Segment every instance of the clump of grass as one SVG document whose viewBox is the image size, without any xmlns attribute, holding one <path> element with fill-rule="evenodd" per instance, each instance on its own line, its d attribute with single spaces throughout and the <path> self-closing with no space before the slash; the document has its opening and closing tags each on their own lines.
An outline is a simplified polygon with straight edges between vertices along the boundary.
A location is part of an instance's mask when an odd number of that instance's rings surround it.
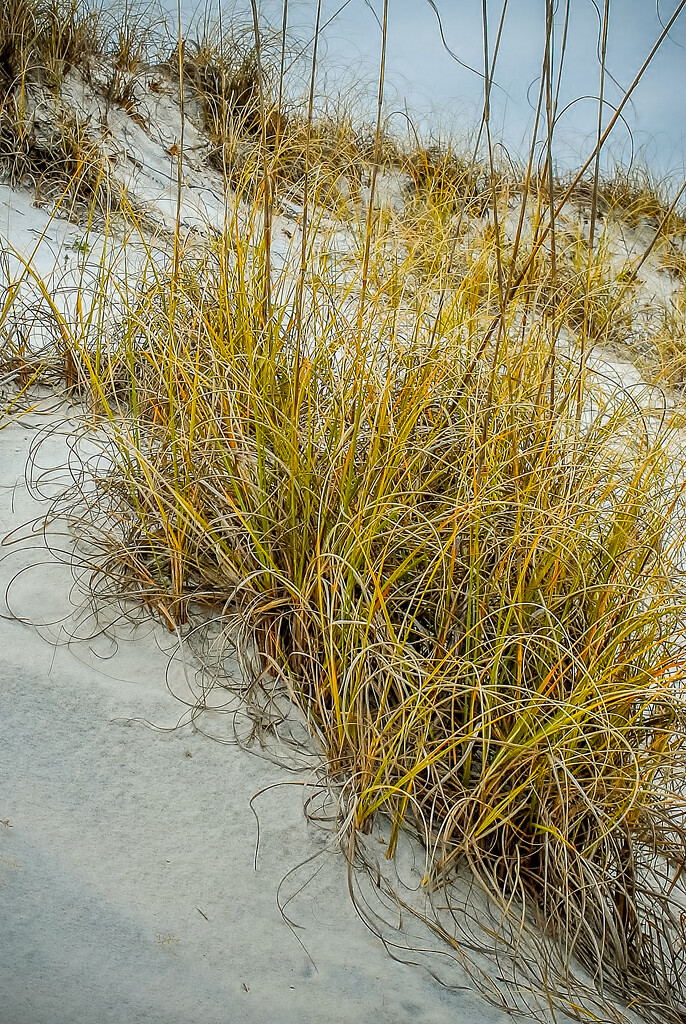
<svg viewBox="0 0 686 1024">
<path fill-rule="evenodd" d="M 351 117 L 341 110 L 321 113 L 313 122 L 297 110 L 284 114 L 278 135 L 274 136 L 269 165 L 280 192 L 301 197 L 307 188 L 322 207 L 332 208 L 339 216 L 344 217 L 347 208 L 359 205 L 361 180 L 369 173 L 369 166 L 362 155 L 360 142 Z"/>
<path fill-rule="evenodd" d="M 53 88 L 59 85 L 68 69 L 83 64 L 97 49 L 97 13 L 95 8 L 78 0 L 7 0 L 0 13 L 0 93 L 22 89 L 36 82 Z"/>
<path fill-rule="evenodd" d="M 508 310 L 508 331 L 488 345 L 464 332 L 464 305 L 447 302 L 437 323 L 416 315 L 409 338 L 379 295 L 367 293 L 364 316 L 350 320 L 347 298 L 313 276 L 301 287 L 301 320 L 295 321 L 287 276 L 274 285 L 269 316 L 265 316 L 261 244 L 235 244 L 230 256 L 222 244 L 199 264 L 181 260 L 177 277 L 156 277 L 125 319 L 117 351 L 81 351 L 100 399 L 115 421 L 115 471 L 103 484 L 104 523 L 120 522 L 101 571 L 178 627 L 198 604 L 220 611 L 242 638 L 239 648 L 250 686 L 259 687 L 270 676 L 287 689 L 319 740 L 334 778 L 344 784 L 353 836 L 381 813 L 391 821 L 391 856 L 401 827 L 416 831 L 429 850 L 428 886 L 445 884 L 465 862 L 502 913 L 501 941 L 518 931 L 517 969 L 526 967 L 527 935 L 537 926 L 556 941 L 557 956 L 537 967 L 558 1007 L 575 1005 L 582 986 L 573 963 L 589 972 L 601 993 L 619 995 L 651 1020 L 680 1021 L 685 1003 L 680 877 L 686 861 L 683 779 L 686 710 L 681 695 L 684 597 L 677 585 L 681 508 L 668 442 L 638 417 L 631 402 L 603 401 L 589 377 L 550 352 L 538 327 L 512 332 L 522 313 Z"/>
<path fill-rule="evenodd" d="M 628 170 L 616 168 L 613 174 L 600 182 L 598 191 L 608 210 L 617 212 L 625 223 L 635 225 L 643 220 L 648 222 L 667 236 L 678 234 L 683 235 L 686 231 L 686 221 L 682 212 L 677 209 L 672 209 L 667 189 L 648 168 L 639 166 Z"/>
<path fill-rule="evenodd" d="M 208 25 L 198 39 L 186 41 L 182 52 L 183 77 L 201 103 L 205 128 L 215 146 L 210 163 L 223 174 L 228 185 L 242 194 L 254 194 L 261 186 L 266 162 L 273 188 L 279 193 L 303 197 L 303 189 L 310 187 L 321 205 L 336 207 L 341 214 L 346 199 L 356 198 L 365 162 L 369 157 L 368 142 L 356 128 L 351 117 L 340 109 L 320 110 L 316 118 L 301 109 L 302 105 L 284 97 L 279 86 L 279 68 L 285 58 L 279 37 L 263 35 L 257 50 L 252 27 L 241 29 L 235 25 L 222 35 Z M 179 58 L 175 54 L 170 63 L 177 71 Z M 390 147 L 385 159 L 390 161 Z"/>
<path fill-rule="evenodd" d="M 660 321 L 650 330 L 643 330 L 638 343 L 638 359 L 646 374 L 661 384 L 680 391 L 686 381 L 686 286 L 682 286 L 672 297 L 671 308 L 664 310 Z"/>
<path fill-rule="evenodd" d="M 125 82 L 127 77 L 145 70 L 154 62 L 160 63 L 165 49 L 169 44 L 169 34 L 163 12 L 155 3 L 144 0 L 119 0 L 108 5 L 107 10 L 102 12 L 99 24 L 99 52 L 111 60 L 114 74 L 108 87 L 113 99 L 117 92 L 117 82 Z"/>
<path fill-rule="evenodd" d="M 53 305 L 67 382 L 90 385 L 96 406 L 109 419 L 113 461 L 91 508 L 103 557 L 92 576 L 153 609 L 171 629 L 180 630 L 203 610 L 225 625 L 245 669 L 245 694 L 287 692 L 301 710 L 340 788 L 346 848 L 382 814 L 390 822 L 391 857 L 403 828 L 418 834 L 427 848 L 426 887 L 446 886 L 466 864 L 496 909 L 497 928 L 482 935 L 518 976 L 543 989 L 554 1010 L 624 1015 L 608 1003 L 616 996 L 651 1021 L 682 1023 L 686 1009 L 684 902 L 686 830 L 682 456 L 675 434 L 644 415 L 630 396 L 607 395 L 586 366 L 584 343 L 609 340 L 623 324 L 616 310 L 632 279 L 614 280 L 602 235 L 565 234 L 560 214 L 565 198 L 584 192 L 584 174 L 568 188 L 529 167 L 521 182 L 507 181 L 493 165 L 425 148 L 406 159 L 410 188 L 406 212 L 397 218 L 375 207 L 373 191 L 383 162 L 402 168 L 397 149 L 385 146 L 381 110 L 371 144 L 345 120 L 329 122 L 281 106 L 254 41 L 239 35 L 237 44 L 180 45 L 175 69 L 196 89 L 225 180 L 253 200 L 238 207 L 226 234 L 197 259 L 184 251 L 178 233 L 168 274 L 155 261 L 116 325 L 102 310 L 90 320 L 71 323 Z M 357 272 L 329 276 L 318 256 L 317 226 L 342 173 L 356 180 L 369 173 L 370 201 L 355 224 L 360 250 Z M 279 188 L 302 191 L 300 263 L 275 271 L 270 230 Z M 595 221 L 601 208 L 627 208 L 627 193 L 600 192 L 597 167 L 589 199 Z M 578 363 L 559 342 L 564 330 L 583 343 Z M 64 156 L 70 182 L 81 172 L 70 148 Z M 455 946 L 456 936 L 437 919 L 433 929 Z M 584 970 L 598 991 L 589 997 Z"/>
<path fill-rule="evenodd" d="M 4 425 L 5 416 L 15 413 L 31 401 L 32 388 L 37 384 L 61 387 L 67 377 L 66 368 L 74 347 L 60 342 L 59 328 L 48 302 L 44 302 L 41 287 L 33 287 L 29 266 L 13 270 L 7 249 L 0 257 L 0 426 Z M 10 245 L 8 249 L 16 257 Z"/>
<path fill-rule="evenodd" d="M 103 156 L 99 142 L 91 133 L 88 124 L 79 119 L 65 116 L 58 121 L 58 130 L 54 147 L 49 148 L 47 152 L 39 150 L 34 156 L 34 173 L 39 172 L 35 182 L 42 195 L 57 203 L 63 209 L 73 210 L 79 208 L 88 212 L 91 217 L 95 212 L 106 215 L 120 204 L 121 189 L 111 178 L 107 161 Z"/>
<path fill-rule="evenodd" d="M 444 146 L 437 145 L 426 147 L 418 147 L 405 158 L 404 166 L 409 176 L 416 196 L 452 215 L 456 213 L 483 215 L 492 203 L 493 196 L 492 179 L 488 167 L 474 156 L 464 156 L 455 151 L 451 145 Z"/>
<path fill-rule="evenodd" d="M 121 202 L 121 190 L 110 175 L 108 163 L 102 153 L 100 144 L 87 122 L 55 108 L 51 128 L 38 131 L 32 121 L 23 119 L 5 122 L 0 111 L 0 162 L 4 162 L 11 185 L 31 185 L 35 190 L 37 202 L 54 204 L 63 215 L 74 216 L 99 214 L 105 215 Z"/>
<path fill-rule="evenodd" d="M 21 168 L 21 180 L 35 187 L 37 202 L 55 205 L 62 215 L 91 217 L 96 213 L 105 216 L 119 205 L 121 198 L 121 189 L 111 177 L 107 160 L 102 153 L 100 143 L 87 122 L 63 112 L 56 115 L 52 130 L 39 136 L 32 132 L 30 138 L 26 140 L 26 150 Z"/>
<path fill-rule="evenodd" d="M 88 63 L 100 50 L 97 11 L 80 0 L 10 0 L 0 12 L 0 170 L 12 185 L 28 182 L 55 198 L 69 193 L 69 199 L 77 196 L 81 203 L 91 204 L 96 198 L 101 206 L 107 206 L 106 193 L 96 183 L 104 174 L 103 163 L 83 124 L 62 109 L 58 98 L 59 88 L 67 72 L 75 67 L 87 68 Z"/>
<path fill-rule="evenodd" d="M 258 57 L 253 34 L 247 27 L 241 31 L 235 25 L 223 36 L 208 26 L 199 39 L 186 42 L 182 53 L 183 73 L 186 80 L 193 88 L 201 100 L 206 128 L 211 138 L 219 144 L 225 142 L 230 134 L 243 135 L 260 134 L 263 114 L 262 97 L 270 92 L 269 85 L 264 79 L 264 72 L 258 63 Z M 178 53 L 173 53 L 171 65 L 178 64 Z"/>
<path fill-rule="evenodd" d="M 578 229 L 559 239 L 554 274 L 548 267 L 543 288 L 547 309 L 577 336 L 581 334 L 592 342 L 607 345 L 621 343 L 630 332 L 632 325 L 630 288 L 633 280 L 630 269 L 618 270 L 609 252 L 605 234 L 598 237 L 590 254 L 587 240 Z"/>
</svg>

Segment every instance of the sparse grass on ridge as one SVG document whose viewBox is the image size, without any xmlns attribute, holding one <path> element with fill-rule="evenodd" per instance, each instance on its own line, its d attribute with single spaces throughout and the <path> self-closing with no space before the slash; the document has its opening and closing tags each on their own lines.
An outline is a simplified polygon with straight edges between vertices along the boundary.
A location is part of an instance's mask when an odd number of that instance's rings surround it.
<svg viewBox="0 0 686 1024">
<path fill-rule="evenodd" d="M 465 864 L 491 902 L 499 927 L 466 935 L 437 917 L 429 923 L 449 946 L 487 945 L 494 952 L 493 987 L 502 999 L 512 979 L 539 993 L 539 1006 L 585 1019 L 626 1020 L 629 1010 L 651 1021 L 681 1024 L 686 1013 L 686 779 L 683 437 L 669 419 L 646 412 L 632 394 L 610 386 L 589 364 L 590 349 L 621 342 L 632 333 L 637 276 L 659 239 L 681 237 L 677 207 L 656 198 L 658 220 L 643 250 L 619 250 L 597 167 L 583 215 L 575 215 L 593 158 L 573 182 L 552 182 L 533 162 L 508 176 L 483 150 L 466 155 L 388 142 L 380 115 L 371 145 L 346 117 L 332 122 L 280 105 L 261 62 L 276 59 L 249 42 L 229 67 L 217 42 L 183 46 L 171 66 L 197 95 L 217 166 L 233 191 L 224 231 L 199 246 L 174 235 L 166 269 L 153 256 L 146 225 L 118 193 L 119 211 L 149 256 L 136 288 L 120 290 L 113 315 L 105 254 L 88 286 L 88 306 L 66 314 L 28 262 L 23 273 L 40 291 L 52 320 L 67 386 L 81 391 L 104 421 L 111 464 L 79 506 L 78 529 L 100 553 L 92 565 L 92 587 L 143 604 L 181 634 L 210 615 L 221 625 L 244 667 L 244 695 L 287 693 L 303 714 L 341 795 L 341 840 L 356 865 L 356 840 L 381 814 L 390 823 L 390 857 L 403 829 L 419 837 L 427 852 L 426 888 L 447 886 Z M 34 369 L 20 335 L 7 329 L 19 290 L 8 287 L 0 315 L 0 372 L 22 379 Z M 674 375 L 682 357 L 676 319 L 649 339 Z M 281 200 L 299 203 L 289 246 L 274 241 Z M 612 199 L 616 208 L 648 211 L 649 197 L 627 187 Z M 385 172 L 403 181 L 400 210 L 380 201 Z M 331 254 L 330 236 L 345 231 L 348 247 Z"/>
</svg>

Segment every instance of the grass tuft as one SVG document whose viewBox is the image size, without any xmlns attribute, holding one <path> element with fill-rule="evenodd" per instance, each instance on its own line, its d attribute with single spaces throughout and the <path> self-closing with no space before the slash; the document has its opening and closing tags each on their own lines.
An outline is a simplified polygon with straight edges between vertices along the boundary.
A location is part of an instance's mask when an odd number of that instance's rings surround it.
<svg viewBox="0 0 686 1024">
<path fill-rule="evenodd" d="M 576 366 L 559 356 L 553 365 L 537 328 L 480 352 L 464 333 L 461 305 L 449 309 L 438 327 L 415 319 L 412 339 L 404 339 L 377 296 L 356 328 L 346 315 L 346 301 L 308 276 L 303 309 L 308 329 L 298 337 L 289 296 L 274 294 L 271 321 L 264 321 L 258 247 L 220 245 L 201 262 L 184 261 L 177 280 L 155 279 L 124 322 L 119 348 L 94 382 L 114 421 L 115 470 L 102 485 L 108 520 L 121 528 L 110 534 L 102 573 L 177 629 L 199 605 L 218 611 L 244 639 L 239 649 L 250 686 L 276 680 L 294 699 L 321 744 L 334 779 L 346 785 L 349 829 L 365 832 L 379 813 L 391 822 L 390 856 L 402 828 L 419 835 L 430 854 L 426 886 L 443 886 L 465 862 L 522 942 L 538 927 L 554 939 L 568 966 L 551 956 L 547 982 L 568 1004 L 575 999 L 574 961 L 590 974 L 599 989 L 631 1001 L 650 1019 L 679 1020 L 684 1000 L 680 874 L 686 859 L 685 803 L 681 793 L 686 719 L 682 695 L 684 595 L 678 587 L 682 509 L 669 439 L 643 421 L 630 400 L 604 399 L 588 374 L 581 381 L 584 417 L 578 418 L 579 379 Z"/>
<path fill-rule="evenodd" d="M 94 591 L 111 589 L 146 606 L 177 632 L 213 617 L 235 647 L 245 673 L 244 696 L 287 694 L 300 710 L 341 793 L 341 838 L 349 852 L 380 816 L 389 823 L 391 857 L 404 830 L 420 838 L 427 851 L 426 891 L 450 885 L 466 865 L 494 909 L 477 940 L 563 1012 L 627 1019 L 628 1007 L 650 1021 L 682 1024 L 686 1010 L 686 844 L 683 446 L 677 428 L 592 368 L 591 353 L 634 337 L 640 317 L 664 379 L 677 383 L 683 370 L 683 303 L 675 285 L 671 314 L 658 327 L 640 304 L 641 272 L 659 273 L 664 251 L 680 253 L 684 227 L 676 206 L 634 172 L 602 182 L 598 164 L 565 183 L 536 168 L 537 139 L 523 173 L 496 168 L 485 110 L 485 157 L 416 144 L 409 152 L 385 134 L 382 100 L 371 137 L 342 110 L 314 113 L 314 70 L 307 107 L 286 100 L 280 75 L 285 51 L 238 29 L 181 43 L 171 63 L 183 96 L 194 92 L 227 191 L 226 226 L 203 242 L 181 240 L 183 140 L 166 150 L 179 160 L 177 226 L 164 267 L 140 219 L 127 210 L 147 265 L 113 297 L 105 250 L 91 279 L 89 303 L 65 313 L 27 261 L 24 270 L 49 310 L 64 385 L 89 397 L 109 431 L 111 463 L 91 496 Z M 0 20 L 0 70 L 0 144 L 15 181 L 32 179 L 61 205 L 84 199 L 104 215 L 107 248 L 112 186 L 98 146 L 80 121 L 56 120 L 54 139 L 37 141 L 30 103 L 77 59 L 71 48 L 88 12 L 65 7 L 58 33 L 37 1 L 22 0 L 11 23 Z M 131 77 L 149 66 L 139 38 L 124 27 L 110 39 L 107 98 L 127 107 Z M 12 318 L 18 289 L 10 282 L 1 311 L 0 370 L 26 386 L 33 370 L 28 341 Z M 619 244 L 617 224 L 643 234 L 640 248 Z M 438 915 L 430 926 L 455 949 L 457 933 Z M 26 34 L 11 30 L 26 11 Z M 295 208 L 286 230 L 281 210 Z"/>
</svg>

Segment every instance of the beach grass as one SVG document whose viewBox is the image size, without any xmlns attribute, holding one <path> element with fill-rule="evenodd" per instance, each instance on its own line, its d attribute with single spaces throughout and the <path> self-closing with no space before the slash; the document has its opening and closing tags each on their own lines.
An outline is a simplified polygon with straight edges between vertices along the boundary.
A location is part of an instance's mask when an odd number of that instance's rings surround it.
<svg viewBox="0 0 686 1024">
<path fill-rule="evenodd" d="M 537 141 L 517 174 L 496 165 L 490 138 L 474 150 L 404 145 L 386 137 L 380 80 L 378 117 L 370 141 L 348 116 L 315 116 L 312 88 L 303 108 L 288 108 L 280 91 L 279 51 L 241 33 L 229 60 L 225 35 L 181 46 L 168 66 L 196 95 L 231 201 L 224 230 L 202 243 L 182 237 L 179 212 L 166 266 L 154 257 L 145 218 L 119 193 L 116 210 L 97 205 L 100 155 L 68 169 L 63 197 L 75 191 L 108 225 L 120 216 L 149 255 L 135 287 L 118 295 L 117 316 L 110 316 L 106 259 L 90 284 L 89 313 L 67 317 L 27 262 L 23 272 L 40 289 L 56 328 L 66 386 L 86 399 L 107 429 L 109 468 L 96 474 L 97 498 L 88 495 L 94 590 L 143 604 L 179 636 L 211 616 L 220 624 L 243 666 L 245 702 L 286 692 L 306 721 L 340 793 L 341 842 L 355 865 L 356 840 L 381 817 L 389 823 L 391 858 L 402 830 L 417 836 L 426 850 L 425 888 L 448 887 L 466 865 L 501 921 L 474 937 L 541 993 L 541 1005 L 585 1019 L 626 1019 L 627 1008 L 651 1021 L 683 1022 L 686 1004 L 683 870 L 686 865 L 684 649 L 684 454 L 677 392 L 656 409 L 607 379 L 590 357 L 627 339 L 637 272 L 657 246 L 681 245 L 684 227 L 677 200 L 631 174 L 603 180 L 595 156 L 567 183 L 553 177 L 551 110 L 548 114 L 548 166 L 536 166 Z M 676 315 L 648 338 L 664 380 L 681 381 L 683 324 Z M 648 242 L 619 261 L 611 245 L 613 217 L 628 225 L 652 221 Z M 29 363 L 6 324 L 15 296 L 9 288 L 1 320 L 3 373 L 20 375 Z M 299 204 L 290 251 L 276 251 L 272 233 L 284 200 Z M 379 200 L 384 172 L 402 176 L 402 206 L 396 211 Z M 340 253 L 330 235 L 344 223 L 355 243 Z M 575 225 L 565 204 L 586 203 L 587 226 Z M 431 925 L 450 948 L 460 941 L 441 918 Z"/>
</svg>

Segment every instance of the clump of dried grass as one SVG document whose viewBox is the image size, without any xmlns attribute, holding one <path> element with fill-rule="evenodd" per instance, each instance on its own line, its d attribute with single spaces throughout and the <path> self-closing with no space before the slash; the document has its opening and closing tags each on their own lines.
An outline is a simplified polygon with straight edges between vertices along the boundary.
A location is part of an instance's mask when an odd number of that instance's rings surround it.
<svg viewBox="0 0 686 1024">
<path fill-rule="evenodd" d="M 509 959 L 513 974 L 541 987 L 555 1010 L 623 1015 L 609 1000 L 616 996 L 651 1021 L 681 1022 L 686 1012 L 684 902 L 686 855 L 683 542 L 682 459 L 674 434 L 642 414 L 630 396 L 606 395 L 588 368 L 584 344 L 609 339 L 628 280 L 615 287 L 600 240 L 562 237 L 557 209 L 585 179 L 558 189 L 529 169 L 522 185 L 455 154 L 419 150 L 407 161 L 413 194 L 403 215 L 388 218 L 367 203 L 357 273 L 340 280 L 315 266 L 317 218 L 338 175 L 359 168 L 365 147 L 349 126 L 298 118 L 276 106 L 256 50 L 249 41 L 229 57 L 212 47 L 180 48 L 177 67 L 196 88 L 227 179 L 255 197 L 199 261 L 184 254 L 178 237 L 169 275 L 153 266 L 143 288 L 128 302 L 114 336 L 60 320 L 61 341 L 111 426 L 113 469 L 101 480 L 95 517 L 103 558 L 93 575 L 155 610 L 172 629 L 183 628 L 201 605 L 239 637 L 247 689 L 281 687 L 300 708 L 342 793 L 349 849 L 379 814 L 390 821 L 392 855 L 402 828 L 416 833 L 427 846 L 427 887 L 447 885 L 466 864 L 496 909 L 499 927 L 479 937 Z M 301 265 L 275 273 L 269 230 L 276 182 L 297 184 L 313 217 L 302 219 Z M 371 190 L 384 152 L 380 114 L 374 138 Z M 432 926 L 450 944 L 457 938 L 437 919 Z M 560 341 L 580 338 L 581 357 Z"/>
<path fill-rule="evenodd" d="M 0 172 L 11 185 L 29 184 L 36 188 L 41 197 L 69 208 L 98 206 L 105 213 L 111 206 L 112 188 L 107 178 L 107 167 L 85 121 L 65 110 L 59 100 L 59 89 L 67 72 L 78 67 L 87 75 L 90 61 L 102 53 L 99 11 L 81 0 L 10 0 L 0 12 Z"/>
<path fill-rule="evenodd" d="M 244 637 L 244 665 L 254 687 L 269 675 L 285 685 L 318 738 L 334 779 L 345 783 L 349 828 L 365 831 L 378 813 L 391 820 L 391 855 L 400 829 L 417 832 L 429 850 L 428 886 L 446 885 L 465 862 L 503 915 L 502 934 L 519 971 L 525 968 L 529 938 L 539 927 L 557 943 L 546 965 L 536 964 L 557 1006 L 571 1007 L 583 988 L 575 963 L 589 973 L 601 992 L 628 1000 L 649 1019 L 680 1020 L 684 1002 L 680 873 L 686 863 L 685 805 L 681 792 L 686 720 L 682 696 L 684 595 L 679 586 L 682 509 L 668 439 L 640 420 L 631 401 L 603 400 L 588 375 L 549 351 L 539 327 L 513 332 L 522 310 L 513 303 L 499 344 L 464 335 L 464 307 L 455 300 L 433 325 L 417 315 L 409 343 L 382 299 L 368 294 L 365 316 L 351 323 L 344 299 L 313 275 L 302 292 L 302 326 L 293 323 L 290 297 L 273 293 L 270 320 L 264 317 L 259 244 L 234 244 L 231 257 L 221 245 L 200 264 L 181 263 L 177 279 L 155 279 L 125 321 L 121 347 L 92 379 L 102 402 L 125 421 L 114 430 L 116 468 L 102 491 L 111 517 L 121 525 L 101 571 L 160 613 L 171 627 L 185 622 L 194 603 L 218 610 Z"/>
<path fill-rule="evenodd" d="M 38 82 L 53 88 L 59 85 L 68 69 L 85 63 L 98 49 L 97 34 L 98 17 L 96 8 L 77 0 L 6 0 L 0 13 L 0 91 L 4 93 L 24 89 L 28 83 Z"/>
</svg>

